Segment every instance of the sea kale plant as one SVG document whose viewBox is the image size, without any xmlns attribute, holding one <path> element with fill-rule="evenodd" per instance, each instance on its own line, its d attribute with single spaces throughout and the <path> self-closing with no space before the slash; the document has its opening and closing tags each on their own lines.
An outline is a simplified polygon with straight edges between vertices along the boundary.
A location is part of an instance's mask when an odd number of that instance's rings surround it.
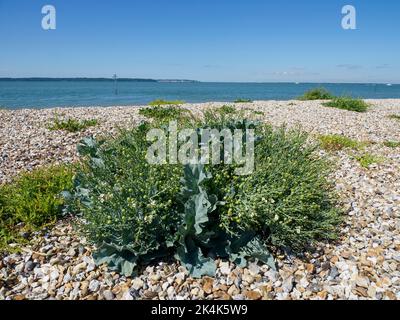
<svg viewBox="0 0 400 320">
<path fill-rule="evenodd" d="M 332 185 L 327 182 L 327 177 L 329 170 L 328 163 L 316 156 L 316 146 L 307 142 L 307 135 L 296 130 L 289 130 L 284 128 L 274 129 L 268 126 L 262 126 L 259 133 L 260 139 L 256 149 L 256 168 L 254 173 L 244 178 L 236 178 L 239 183 L 231 184 L 231 193 L 227 195 L 225 209 L 228 214 L 222 215 L 224 223 L 228 229 L 238 227 L 242 230 L 252 230 L 259 234 L 271 244 L 280 247 L 287 247 L 297 251 L 302 251 L 315 240 L 328 239 L 335 239 L 340 217 L 338 210 L 333 204 L 335 200 L 332 191 Z M 236 177 L 228 177 L 234 181 Z"/>
<path fill-rule="evenodd" d="M 264 124 L 236 118 L 233 109 L 226 112 L 226 108 L 207 112 L 201 120 L 188 121 L 186 117 L 180 126 L 194 128 L 200 136 L 203 129 L 255 129 L 255 168 L 253 174 L 245 176 L 235 176 L 237 164 L 174 164 L 150 165 L 146 160 L 146 154 L 150 145 L 146 138 L 147 131 L 161 122 L 143 123 L 138 127 L 123 132 L 116 138 L 99 142 L 89 137 L 79 144 L 78 149 L 83 158 L 83 165 L 76 176 L 74 191 L 64 195 L 69 200 L 66 210 L 80 214 L 80 229 L 97 248 L 94 257 L 98 264 L 107 263 L 109 268 L 130 276 L 141 266 L 166 257 L 174 257 L 184 265 L 193 277 L 215 274 L 215 258 L 228 259 L 241 266 L 245 266 L 249 258 L 256 258 L 274 268 L 273 247 L 286 246 L 296 250 L 303 250 L 318 240 L 335 239 L 341 213 L 337 208 L 332 186 L 327 179 L 329 168 L 326 162 L 317 155 L 315 146 L 310 144 L 306 135 L 296 130 L 276 129 Z M 167 126 L 161 125 L 161 129 L 168 131 Z"/>
<path fill-rule="evenodd" d="M 82 169 L 76 176 L 74 194 L 65 194 L 70 204 L 68 210 L 76 211 L 78 207 L 84 221 L 80 226 L 91 241 L 99 246 L 99 251 L 94 255 L 98 263 L 107 263 L 111 269 L 121 271 L 125 274 L 132 274 L 136 265 L 145 264 L 161 255 L 166 255 L 169 248 L 173 247 L 176 236 L 176 227 L 180 220 L 180 214 L 178 204 L 174 200 L 180 189 L 181 167 L 172 165 L 152 166 L 148 164 L 145 157 L 149 144 L 145 139 L 148 125 L 144 124 L 132 130 L 123 132 L 118 138 L 105 142 L 98 142 L 91 138 L 84 139 L 78 146 L 78 150 L 81 155 L 87 157 Z"/>
</svg>

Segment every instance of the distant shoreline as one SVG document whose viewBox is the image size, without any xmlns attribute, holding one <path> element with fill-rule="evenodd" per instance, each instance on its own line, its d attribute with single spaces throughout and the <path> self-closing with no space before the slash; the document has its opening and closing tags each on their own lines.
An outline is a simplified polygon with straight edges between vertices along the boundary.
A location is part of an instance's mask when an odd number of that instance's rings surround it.
<svg viewBox="0 0 400 320">
<path fill-rule="evenodd" d="M 0 79 L 0 81 L 111 81 L 116 81 L 112 78 L 88 78 L 84 77 L 70 78 L 61 78 L 39 77 L 17 78 L 10 78 L 4 77 Z M 133 78 L 117 78 L 118 81 L 129 82 L 142 82 L 165 83 L 194 83 L 201 82 L 196 80 L 176 79 L 155 79 Z"/>
<path fill-rule="evenodd" d="M 400 85 L 400 82 L 333 82 L 329 81 L 321 82 L 314 82 L 306 81 L 302 82 L 294 81 L 205 81 L 186 79 L 164 79 L 142 78 L 125 78 L 121 77 L 116 80 L 123 82 L 140 82 L 163 83 L 197 83 L 242 84 L 293 84 L 300 85 L 298 84 L 306 85 L 310 84 L 323 86 L 324 85 L 395 85 L 393 86 Z M 0 77 L 0 81 L 100 81 L 109 82 L 116 81 L 112 78 L 100 77 L 67 77 L 63 78 L 53 77 Z"/>
</svg>

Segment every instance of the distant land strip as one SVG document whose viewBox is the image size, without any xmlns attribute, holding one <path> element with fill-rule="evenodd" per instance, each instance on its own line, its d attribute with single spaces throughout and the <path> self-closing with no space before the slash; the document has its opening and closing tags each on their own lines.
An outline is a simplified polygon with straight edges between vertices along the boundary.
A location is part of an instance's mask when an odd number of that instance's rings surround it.
<svg viewBox="0 0 400 320">
<path fill-rule="evenodd" d="M 40 77 L 18 78 L 12 78 L 4 77 L 0 79 L 0 81 L 114 81 L 114 78 L 87 78 L 83 77 L 71 78 L 58 78 Z M 131 78 L 117 78 L 118 81 L 133 82 L 145 82 L 168 83 L 195 83 L 200 82 L 195 80 L 177 79 L 153 79 Z"/>
</svg>

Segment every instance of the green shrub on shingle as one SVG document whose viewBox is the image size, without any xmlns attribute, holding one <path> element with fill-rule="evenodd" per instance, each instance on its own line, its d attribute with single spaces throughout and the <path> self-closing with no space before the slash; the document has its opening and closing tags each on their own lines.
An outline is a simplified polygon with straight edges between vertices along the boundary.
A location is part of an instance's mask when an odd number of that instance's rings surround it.
<svg viewBox="0 0 400 320">
<path fill-rule="evenodd" d="M 23 173 L 19 176 L 15 178 L 13 182 L 0 186 L 0 244 L 3 246 L 10 242 L 20 240 L 18 235 L 21 230 L 29 232 L 55 222 L 61 215 L 65 201 L 61 195 L 62 191 L 67 191 L 72 189 L 73 170 L 70 166 L 55 166 L 51 167 L 37 169 L 32 172 Z"/>
<path fill-rule="evenodd" d="M 122 131 L 119 137 L 100 142 L 90 138 L 81 142 L 78 149 L 83 157 L 83 165 L 76 175 L 74 191 L 69 195 L 69 209 L 79 214 L 82 218 L 81 229 L 90 241 L 99 248 L 93 257 L 98 264 L 106 263 L 113 270 L 132 276 L 138 267 L 163 257 L 174 257 L 186 267 L 192 276 L 215 275 L 215 258 L 228 259 L 243 267 L 249 258 L 257 258 L 275 269 L 273 256 L 268 248 L 273 246 L 288 246 L 296 250 L 303 250 L 317 241 L 335 239 L 337 235 L 337 228 L 341 220 L 332 185 L 328 180 L 329 168 L 325 160 L 319 157 L 315 146 L 308 143 L 306 134 L 285 128 L 275 129 L 270 126 L 237 118 L 241 115 L 226 107 L 216 112 L 206 112 L 203 118 L 190 121 L 183 115 L 162 113 L 158 118 L 163 123 L 144 123 L 133 129 Z M 176 116 L 180 127 L 196 129 L 199 138 L 203 129 L 255 130 L 255 170 L 250 176 L 235 176 L 236 164 L 203 165 L 197 164 L 188 165 L 176 164 L 150 165 L 146 159 L 147 150 L 151 144 L 145 137 L 150 129 L 168 130 L 163 122 Z"/>
<path fill-rule="evenodd" d="M 329 100 L 334 98 L 334 96 L 324 88 L 315 88 L 317 89 L 312 89 L 304 93 L 303 96 L 299 97 L 298 99 L 303 101 L 314 100 Z"/>
<path fill-rule="evenodd" d="M 335 98 L 331 101 L 324 104 L 324 106 L 341 109 L 351 111 L 358 112 L 362 113 L 368 111 L 369 106 L 367 103 L 360 99 L 354 99 L 350 97 L 338 97 L 340 98 Z"/>
</svg>

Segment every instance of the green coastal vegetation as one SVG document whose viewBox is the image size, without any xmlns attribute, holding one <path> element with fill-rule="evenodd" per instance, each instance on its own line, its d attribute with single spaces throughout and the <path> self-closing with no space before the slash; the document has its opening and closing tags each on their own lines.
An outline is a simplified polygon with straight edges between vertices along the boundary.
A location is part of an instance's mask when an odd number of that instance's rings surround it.
<svg viewBox="0 0 400 320">
<path fill-rule="evenodd" d="M 319 139 L 321 146 L 324 150 L 331 151 L 339 151 L 344 149 L 344 148 L 360 150 L 363 146 L 363 144 L 357 141 L 341 135 L 321 135 L 323 136 L 319 136 Z"/>
<path fill-rule="evenodd" d="M 314 88 L 316 89 L 312 89 L 306 92 L 301 96 L 297 99 L 300 100 L 304 101 L 311 100 L 329 100 L 334 98 L 334 97 L 329 91 L 324 88 Z"/>
<path fill-rule="evenodd" d="M 87 128 L 92 127 L 98 125 L 98 120 L 94 119 L 84 120 L 79 120 L 70 118 L 66 120 L 61 120 L 57 115 L 53 121 L 48 127 L 48 129 L 52 131 L 56 131 L 60 130 L 69 132 L 74 133 L 82 131 L 85 131 Z"/>
<path fill-rule="evenodd" d="M 393 114 L 389 116 L 390 119 L 395 120 L 399 120 L 400 122 L 400 115 Z"/>
<path fill-rule="evenodd" d="M 256 110 L 252 110 L 252 112 L 256 115 L 260 116 L 264 116 L 266 114 L 262 111 Z"/>
<path fill-rule="evenodd" d="M 170 106 L 172 105 L 165 106 L 161 106 L 157 105 L 152 107 L 143 108 L 139 110 L 139 114 L 150 119 L 156 120 L 157 122 L 164 121 L 170 121 L 176 119 L 182 118 L 189 115 L 189 113 L 187 109 L 180 108 L 176 106 Z"/>
<path fill-rule="evenodd" d="M 179 100 L 171 100 L 171 101 L 160 99 L 156 99 L 158 100 L 151 101 L 149 104 L 149 106 L 162 106 L 181 105 L 185 103 L 185 101 Z"/>
<path fill-rule="evenodd" d="M 366 102 L 361 99 L 357 99 L 350 97 L 343 96 L 341 97 L 337 97 L 333 95 L 328 91 L 324 88 L 317 88 L 306 91 L 302 96 L 297 99 L 302 101 L 319 100 L 331 100 L 322 104 L 325 105 L 323 106 L 358 112 L 366 112 L 370 106 Z"/>
<path fill-rule="evenodd" d="M 237 109 L 233 106 L 227 105 L 223 105 L 223 106 L 217 109 L 218 114 L 223 117 L 224 116 L 231 115 L 231 116 L 237 112 Z"/>
<path fill-rule="evenodd" d="M 0 185 L 0 250 L 5 248 L 7 244 L 17 242 L 22 242 L 26 239 L 25 235 L 30 233 L 56 221 L 61 215 L 63 206 L 65 202 L 61 194 L 63 191 L 72 189 L 73 183 L 73 167 L 64 165 L 60 165 L 37 169 L 31 172 L 24 172 L 14 179 L 10 184 Z"/>
<path fill-rule="evenodd" d="M 300 130 L 283 127 L 277 128 L 241 117 L 233 106 L 224 106 L 216 110 L 205 112 L 203 118 L 196 118 L 176 106 L 144 108 L 140 112 L 152 120 L 133 128 L 122 130 L 118 136 L 99 141 L 89 137 L 82 140 L 77 147 L 82 159 L 73 169 L 65 166 L 39 169 L 32 173 L 23 174 L 12 183 L 2 186 L 0 190 L 0 233 L 2 246 L 20 240 L 16 235 L 25 230 L 30 231 L 53 222 L 64 214 L 76 215 L 78 230 L 99 249 L 93 255 L 98 264 L 108 263 L 109 268 L 127 275 L 132 275 L 142 266 L 162 258 L 174 258 L 187 268 L 192 276 L 215 275 L 215 258 L 228 259 L 243 267 L 248 259 L 257 258 L 275 269 L 274 256 L 277 248 L 289 248 L 295 252 L 306 252 L 318 241 L 336 240 L 342 217 L 333 185 L 327 178 L 333 169 L 325 158 L 318 154 L 319 144 L 310 143 L 308 135 Z M 235 175 L 238 164 L 202 165 L 167 164 L 159 166 L 149 164 L 146 159 L 147 150 L 151 144 L 145 137 L 151 128 L 162 128 L 173 116 L 177 120 L 179 129 L 190 128 L 200 133 L 202 129 L 255 129 L 255 166 L 253 174 L 246 176 Z"/>
<path fill-rule="evenodd" d="M 374 164 L 379 164 L 385 161 L 385 157 L 377 156 L 365 151 L 365 147 L 369 144 L 366 142 L 360 142 L 341 135 L 322 135 L 318 137 L 320 144 L 321 148 L 329 152 L 335 152 L 345 150 L 350 151 L 349 153 L 351 157 L 358 161 L 361 166 L 366 169 L 369 169 L 370 166 Z M 393 148 L 400 147 L 400 143 L 394 142 L 385 142 L 384 145 L 388 147 Z"/>
<path fill-rule="evenodd" d="M 358 112 L 365 112 L 368 110 L 369 106 L 367 103 L 360 99 L 356 99 L 349 97 L 336 97 L 338 98 L 334 98 L 331 102 L 324 103 L 325 106 L 335 108 L 351 111 Z"/>
<path fill-rule="evenodd" d="M 400 146 L 400 142 L 396 141 L 387 141 L 385 143 L 384 141 L 384 145 L 387 147 L 392 148 L 399 148 Z"/>
<path fill-rule="evenodd" d="M 251 103 L 254 102 L 250 99 L 243 98 L 239 98 L 235 100 L 234 103 Z"/>
<path fill-rule="evenodd" d="M 363 153 L 363 154 L 356 156 L 355 157 L 362 167 L 368 169 L 371 165 L 375 164 L 379 164 L 385 161 L 385 158 L 380 156 L 375 155 L 368 153 Z"/>
</svg>

